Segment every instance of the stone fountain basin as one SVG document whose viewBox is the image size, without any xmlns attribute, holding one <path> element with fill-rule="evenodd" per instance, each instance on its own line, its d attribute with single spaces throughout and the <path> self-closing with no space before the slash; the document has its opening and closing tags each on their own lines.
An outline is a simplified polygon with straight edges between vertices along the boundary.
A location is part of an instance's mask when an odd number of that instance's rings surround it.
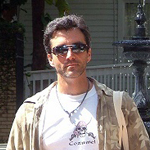
<svg viewBox="0 0 150 150">
<path fill-rule="evenodd" d="M 133 61 L 138 60 L 146 61 L 150 60 L 150 40 L 145 40 L 138 39 L 134 40 L 126 40 L 120 41 L 113 43 L 113 45 L 123 47 L 123 56 L 128 59 Z"/>
</svg>

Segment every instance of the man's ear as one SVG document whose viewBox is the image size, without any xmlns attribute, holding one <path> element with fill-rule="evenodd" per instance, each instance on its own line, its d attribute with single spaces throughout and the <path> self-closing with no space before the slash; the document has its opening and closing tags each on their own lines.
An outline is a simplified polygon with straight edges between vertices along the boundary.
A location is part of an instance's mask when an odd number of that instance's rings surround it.
<svg viewBox="0 0 150 150">
<path fill-rule="evenodd" d="M 91 51 L 92 51 L 90 47 L 88 51 L 87 63 L 91 61 Z"/>
<path fill-rule="evenodd" d="M 49 63 L 53 68 L 54 66 L 52 56 L 51 54 L 47 54 L 47 56 Z"/>
</svg>

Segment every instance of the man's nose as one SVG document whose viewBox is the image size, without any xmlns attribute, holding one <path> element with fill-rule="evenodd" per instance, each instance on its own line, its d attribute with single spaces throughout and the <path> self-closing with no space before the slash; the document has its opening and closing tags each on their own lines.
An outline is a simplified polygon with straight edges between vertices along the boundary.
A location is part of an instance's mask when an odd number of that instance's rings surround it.
<svg viewBox="0 0 150 150">
<path fill-rule="evenodd" d="M 68 50 L 66 57 L 66 59 L 73 59 L 75 57 L 71 47 L 69 47 Z"/>
</svg>

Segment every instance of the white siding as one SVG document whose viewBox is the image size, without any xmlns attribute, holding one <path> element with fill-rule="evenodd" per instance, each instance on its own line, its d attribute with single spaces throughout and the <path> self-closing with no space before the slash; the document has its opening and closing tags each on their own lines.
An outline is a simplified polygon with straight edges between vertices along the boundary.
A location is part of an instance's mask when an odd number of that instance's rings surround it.
<svg viewBox="0 0 150 150">
<path fill-rule="evenodd" d="M 116 48 L 112 46 L 112 42 L 116 41 L 118 35 L 117 30 L 117 23 L 118 25 L 117 18 L 117 11 L 118 9 L 117 0 L 87 0 L 68 0 L 68 2 L 71 8 L 71 12 L 69 13 L 73 14 L 82 15 L 86 21 L 88 25 L 91 32 L 92 40 L 92 50 L 93 48 L 92 61 L 88 64 L 91 65 L 95 65 L 110 64 L 117 63 L 117 57 L 118 57 L 117 53 L 118 53 Z M 27 41 L 25 43 L 25 65 L 30 64 L 32 59 L 30 54 L 32 53 L 32 35 L 31 8 L 31 4 L 30 0 L 28 0 L 28 2 L 23 8 L 27 10 L 27 14 L 23 13 L 22 14 L 23 18 L 21 19 L 24 24 L 25 24 L 26 30 L 26 37 Z M 55 7 L 46 5 L 45 7 L 46 11 L 50 14 L 52 18 L 58 17 L 58 13 Z"/>
</svg>

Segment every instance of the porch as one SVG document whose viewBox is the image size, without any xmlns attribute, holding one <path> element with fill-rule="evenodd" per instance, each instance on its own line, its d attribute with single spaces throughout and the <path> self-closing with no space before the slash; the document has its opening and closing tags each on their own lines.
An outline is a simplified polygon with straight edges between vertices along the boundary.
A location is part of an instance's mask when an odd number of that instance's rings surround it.
<svg viewBox="0 0 150 150">
<path fill-rule="evenodd" d="M 0 150 L 6 150 L 6 145 L 8 144 L 4 143 L 0 143 Z"/>
<path fill-rule="evenodd" d="M 114 90 L 123 90 L 128 92 L 131 97 L 134 91 L 135 81 L 133 73 L 133 68 L 130 62 L 125 64 L 115 64 L 107 65 L 95 66 L 91 66 L 87 67 L 87 75 L 88 77 L 92 77 L 96 79 L 100 82 L 106 85 Z M 56 80 L 56 73 L 54 69 L 50 70 L 32 71 L 30 71 L 25 73 L 25 87 L 25 93 L 24 97 L 26 98 L 40 91 L 45 88 L 51 83 Z M 146 70 L 146 78 L 147 86 L 149 86 L 150 76 L 150 70 L 149 65 Z"/>
</svg>

